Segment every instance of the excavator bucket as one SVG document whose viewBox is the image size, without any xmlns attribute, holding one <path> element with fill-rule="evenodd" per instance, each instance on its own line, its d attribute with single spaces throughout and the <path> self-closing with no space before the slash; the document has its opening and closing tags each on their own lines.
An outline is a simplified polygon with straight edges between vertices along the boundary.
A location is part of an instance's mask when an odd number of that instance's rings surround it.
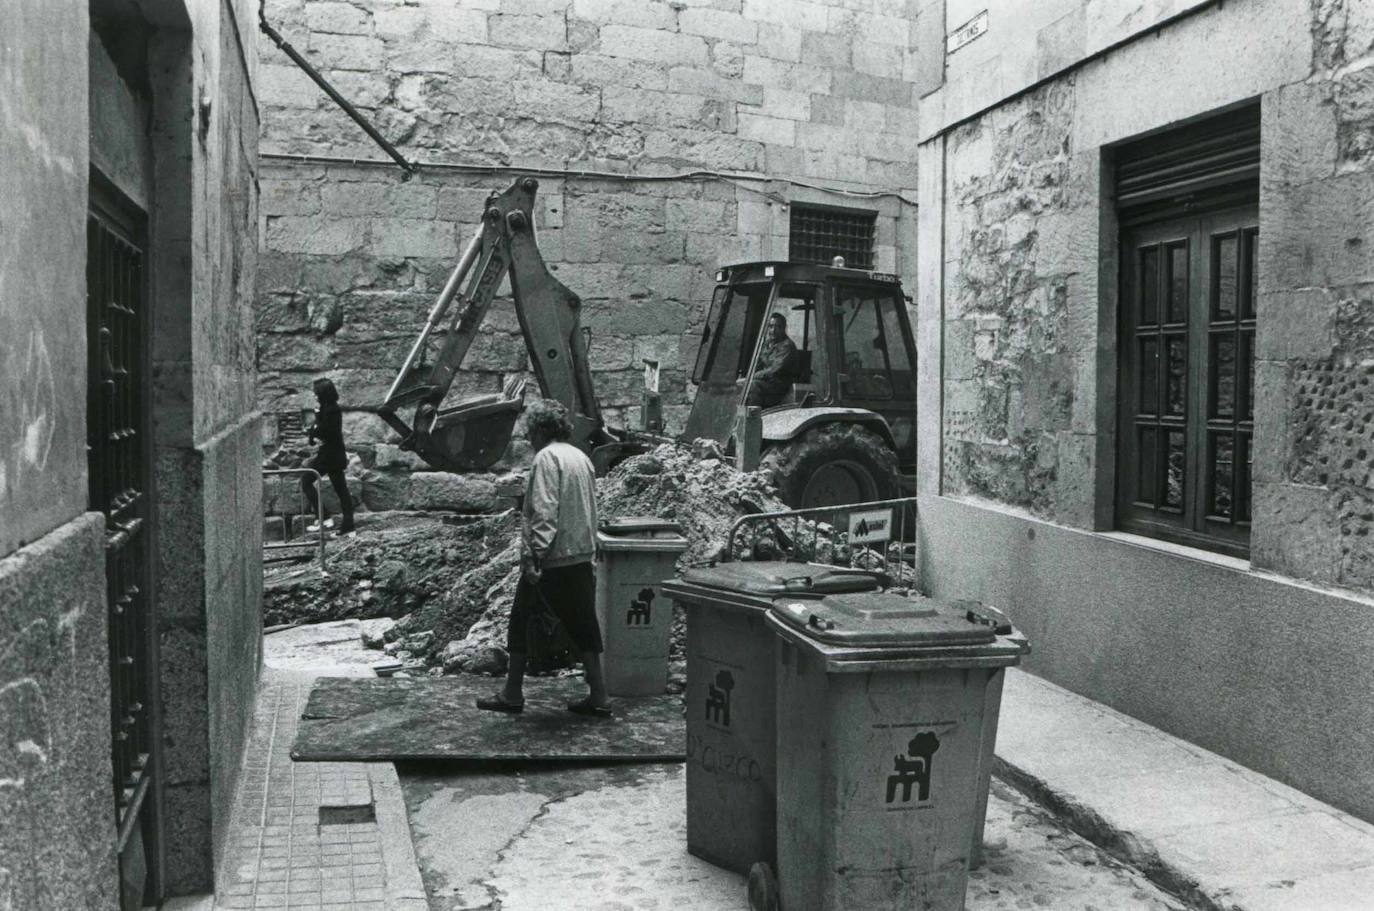
<svg viewBox="0 0 1374 911">
<path fill-rule="evenodd" d="M 462 402 L 455 406 L 426 414 L 424 407 L 417 416 L 414 449 L 432 467 L 449 471 L 470 471 L 487 469 L 500 460 L 508 447 L 523 409 L 525 381 L 512 378 L 508 381 L 500 394 L 484 396 Z"/>
<path fill-rule="evenodd" d="M 522 402 L 506 400 L 493 396 L 464 403 L 438 413 L 423 443 L 417 440 L 416 451 L 427 463 L 442 470 L 453 471 L 486 470 L 500 460 L 509 445 L 522 410 Z"/>
</svg>

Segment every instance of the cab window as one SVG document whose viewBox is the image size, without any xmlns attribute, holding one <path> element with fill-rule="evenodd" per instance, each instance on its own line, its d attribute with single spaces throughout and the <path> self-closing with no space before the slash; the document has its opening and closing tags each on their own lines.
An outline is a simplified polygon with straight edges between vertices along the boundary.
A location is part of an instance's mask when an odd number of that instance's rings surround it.
<svg viewBox="0 0 1374 911">
<path fill-rule="evenodd" d="M 820 298 L 820 286 L 809 283 L 786 283 L 781 286 L 771 311 L 782 314 L 786 321 L 787 334 L 797 348 L 797 357 L 795 367 L 794 384 L 807 387 L 808 391 L 823 392 L 824 371 L 816 361 L 817 355 L 817 334 L 816 323 L 818 302 Z"/>
<path fill-rule="evenodd" d="M 767 302 L 770 286 L 765 283 L 717 287 L 701 338 L 692 377 L 694 384 L 731 382 L 736 381 L 740 360 L 747 361 L 753 350 L 751 338 L 755 335 Z"/>
<path fill-rule="evenodd" d="M 839 370 L 841 394 L 846 397 L 865 399 L 887 399 L 914 394 L 913 369 L 897 310 L 903 304 L 898 296 L 876 289 L 841 287 L 834 316 L 841 355 Z"/>
</svg>

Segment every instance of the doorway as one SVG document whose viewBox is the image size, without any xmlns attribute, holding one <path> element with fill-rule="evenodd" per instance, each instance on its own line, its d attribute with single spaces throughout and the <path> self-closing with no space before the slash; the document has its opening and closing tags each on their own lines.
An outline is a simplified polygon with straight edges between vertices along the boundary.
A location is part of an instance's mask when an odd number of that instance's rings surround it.
<svg viewBox="0 0 1374 911">
<path fill-rule="evenodd" d="M 89 509 L 104 514 L 111 711 L 112 798 L 116 817 L 122 911 L 135 911 L 154 901 L 152 868 L 159 853 L 153 789 L 154 752 L 160 740 L 157 734 L 154 607 L 151 595 L 151 517 L 149 485 L 152 458 L 148 382 L 149 327 L 145 274 L 146 216 L 93 171 L 88 217 L 87 286 L 88 379 L 87 424 Z"/>
</svg>

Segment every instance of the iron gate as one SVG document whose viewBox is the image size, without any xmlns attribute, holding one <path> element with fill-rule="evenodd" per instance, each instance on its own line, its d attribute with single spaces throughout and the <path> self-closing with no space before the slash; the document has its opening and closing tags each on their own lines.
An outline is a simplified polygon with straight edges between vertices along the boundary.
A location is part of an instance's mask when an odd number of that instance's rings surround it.
<svg viewBox="0 0 1374 911">
<path fill-rule="evenodd" d="M 148 470 L 150 458 L 145 364 L 148 348 L 148 325 L 144 302 L 143 252 L 133 222 L 113 207 L 98 206 L 94 187 L 88 226 L 87 286 L 88 326 L 88 455 L 90 508 L 105 515 L 114 807 L 117 821 L 122 909 L 139 909 L 151 895 L 146 887 L 155 831 L 151 818 L 152 753 L 156 740 L 153 729 L 152 607 L 149 595 L 150 568 Z"/>
</svg>

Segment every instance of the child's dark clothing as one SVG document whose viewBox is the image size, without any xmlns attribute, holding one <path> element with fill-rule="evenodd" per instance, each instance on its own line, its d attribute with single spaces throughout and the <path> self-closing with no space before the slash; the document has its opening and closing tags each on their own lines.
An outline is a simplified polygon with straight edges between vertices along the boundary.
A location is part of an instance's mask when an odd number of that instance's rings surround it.
<svg viewBox="0 0 1374 911">
<path fill-rule="evenodd" d="M 348 462 L 342 435 L 342 414 L 337 404 L 323 403 L 317 411 L 315 424 L 308 431 L 309 439 L 313 441 L 318 438 L 321 442 L 317 453 L 306 464 L 324 477 L 328 477 L 338 496 L 344 519 L 340 530 L 346 532 L 354 528 L 353 503 L 347 485 L 344 470 Z M 312 511 L 318 513 L 317 494 L 313 478 L 308 475 L 302 475 L 302 490 Z"/>
</svg>

